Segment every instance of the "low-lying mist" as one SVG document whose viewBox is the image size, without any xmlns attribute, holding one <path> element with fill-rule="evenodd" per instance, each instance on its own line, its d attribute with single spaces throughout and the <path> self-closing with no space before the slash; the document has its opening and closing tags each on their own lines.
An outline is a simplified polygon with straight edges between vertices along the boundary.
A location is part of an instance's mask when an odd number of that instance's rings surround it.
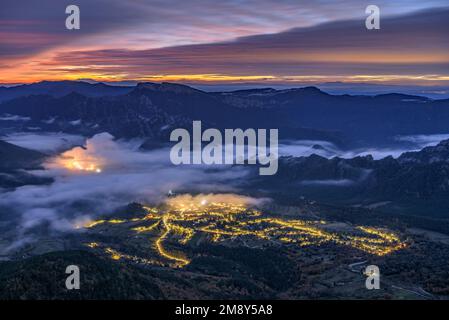
<svg viewBox="0 0 449 320">
<path fill-rule="evenodd" d="M 106 214 L 132 202 L 147 203 L 159 203 L 165 201 L 168 192 L 182 190 L 209 193 L 238 191 L 235 181 L 239 181 L 249 173 L 244 167 L 221 166 L 212 168 L 198 165 L 176 166 L 170 163 L 168 148 L 144 152 L 139 149 L 142 141 L 117 141 L 107 132 L 88 139 L 85 146 L 77 147 L 49 159 L 45 164 L 45 170 L 33 171 L 32 174 L 54 178 L 54 183 L 42 186 L 28 185 L 0 194 L 0 207 L 13 212 L 12 216 L 16 216 L 17 239 L 11 248 L 15 248 L 17 243 L 23 244 L 25 238 L 33 240 L 33 231 L 43 225 L 53 232 L 70 231 L 81 221 L 93 218 L 99 215 Z"/>
<path fill-rule="evenodd" d="M 19 146 L 25 148 L 38 151 L 49 154 L 54 154 L 71 148 L 78 145 L 83 145 L 86 139 L 82 136 L 78 135 L 62 133 L 39 133 L 21 132 L 10 134 L 2 138 L 4 140 L 8 142 Z"/>
<path fill-rule="evenodd" d="M 157 204 L 167 201 L 236 201 L 236 203 L 255 204 L 262 200 L 230 195 L 214 195 L 214 193 L 243 193 L 240 187 L 249 176 L 250 170 L 243 166 L 218 165 L 214 166 L 198 165 L 188 165 L 174 166 L 170 160 L 170 149 L 166 148 L 144 151 L 140 149 L 143 141 L 137 140 L 116 140 L 109 133 L 103 133 L 86 140 L 83 137 L 57 134 L 24 134 L 11 136 L 9 142 L 54 154 L 44 165 L 45 170 L 31 171 L 35 175 L 53 178 L 54 182 L 49 185 L 27 185 L 14 190 L 0 193 L 0 211 L 3 217 L 9 217 L 16 234 L 5 251 L 11 251 L 25 243 L 36 241 L 35 231 L 44 229 L 52 233 L 72 231 L 77 224 L 111 212 L 132 202 Z M 305 140 L 282 143 L 279 147 L 280 155 L 305 156 L 317 154 L 327 158 L 336 157 L 350 158 L 360 155 L 372 154 L 375 160 L 387 156 L 397 157 L 403 152 L 421 149 L 426 146 L 435 145 L 449 135 L 419 135 L 398 137 L 399 147 L 387 149 L 342 150 L 330 142 Z M 319 185 L 346 186 L 355 182 L 348 180 L 328 180 L 310 181 L 297 181 L 302 185 Z M 175 198 L 166 198 L 169 191 L 180 192 L 190 192 L 201 196 L 181 195 Z"/>
<path fill-rule="evenodd" d="M 315 154 L 327 158 L 339 157 L 349 159 L 354 157 L 371 155 L 376 160 L 391 156 L 394 158 L 398 158 L 402 153 L 421 150 L 425 147 L 434 146 L 443 140 L 449 139 L 449 134 L 436 134 L 432 135 L 418 135 L 400 136 L 394 137 L 395 144 L 390 147 L 381 147 L 377 148 L 373 147 L 360 148 L 352 150 L 343 150 L 331 142 L 318 140 L 308 140 L 286 141 L 280 143 L 279 148 L 279 154 L 282 156 L 306 157 Z"/>
</svg>

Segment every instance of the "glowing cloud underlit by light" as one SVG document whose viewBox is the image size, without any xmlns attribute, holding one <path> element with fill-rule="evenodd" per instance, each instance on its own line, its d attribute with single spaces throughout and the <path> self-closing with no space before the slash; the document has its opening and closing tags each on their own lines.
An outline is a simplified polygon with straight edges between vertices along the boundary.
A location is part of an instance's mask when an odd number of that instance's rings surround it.
<svg viewBox="0 0 449 320">
<path fill-rule="evenodd" d="M 104 167 L 106 164 L 106 159 L 102 157 L 98 150 L 98 145 L 93 140 L 88 140 L 86 146 L 87 147 L 76 147 L 70 150 L 65 152 L 58 156 L 50 160 L 46 165 L 48 169 L 65 169 L 75 173 L 77 172 L 94 173 L 98 174 L 102 172 Z"/>
<path fill-rule="evenodd" d="M 101 173 L 103 165 L 103 160 L 90 155 L 85 150 L 80 147 L 78 147 L 64 153 L 52 161 L 49 166 L 51 168 L 64 168 L 71 171 L 76 172 L 76 171 L 81 172 Z"/>
</svg>

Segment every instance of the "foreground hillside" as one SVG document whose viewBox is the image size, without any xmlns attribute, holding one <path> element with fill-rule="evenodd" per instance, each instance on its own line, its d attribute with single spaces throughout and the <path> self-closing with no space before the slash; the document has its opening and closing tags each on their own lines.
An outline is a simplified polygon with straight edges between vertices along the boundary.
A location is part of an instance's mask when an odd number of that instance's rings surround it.
<svg viewBox="0 0 449 320">
<path fill-rule="evenodd" d="M 365 216 L 372 215 L 368 210 L 359 209 L 358 223 L 329 217 L 330 208 L 309 203 L 296 207 L 284 207 L 271 205 L 262 212 L 237 208 L 233 203 L 218 210 L 217 204 L 211 207 L 198 205 L 186 211 L 180 208 L 142 206 L 135 204 L 110 216 L 102 216 L 84 226 L 82 232 L 54 235 L 46 240 L 30 243 L 5 262 L 0 262 L 0 298 L 5 299 L 305 299 L 347 298 L 352 299 L 445 299 L 449 294 L 448 270 L 445 263 L 449 257 L 449 237 L 423 229 L 411 228 L 390 218 L 388 225 Z M 381 290 L 366 290 L 363 268 L 373 263 L 382 270 Z M 79 265 L 81 276 L 81 289 L 72 291 L 65 290 L 66 268 L 70 265 Z M 72 244 L 63 251 L 51 249 L 51 245 L 72 238 Z M 52 252 L 26 258 L 29 253 L 44 250 Z"/>
<path fill-rule="evenodd" d="M 144 299 L 158 299 L 163 298 L 163 294 L 154 283 L 154 275 L 145 275 L 142 271 L 131 266 L 127 267 L 114 264 L 107 260 L 101 259 L 88 252 L 82 251 L 68 251 L 47 254 L 22 261 L 0 263 L 0 299 Z M 80 266 L 81 281 L 83 285 L 81 290 L 66 290 L 65 283 L 66 275 L 65 270 L 68 265 L 76 265 Z"/>
<path fill-rule="evenodd" d="M 5 188 L 13 188 L 25 185 L 42 184 L 50 183 L 53 179 L 34 176 L 26 171 L 27 170 L 37 169 L 41 167 L 42 162 L 46 159 L 46 155 L 36 151 L 26 149 L 0 140 L 0 187 Z"/>
</svg>

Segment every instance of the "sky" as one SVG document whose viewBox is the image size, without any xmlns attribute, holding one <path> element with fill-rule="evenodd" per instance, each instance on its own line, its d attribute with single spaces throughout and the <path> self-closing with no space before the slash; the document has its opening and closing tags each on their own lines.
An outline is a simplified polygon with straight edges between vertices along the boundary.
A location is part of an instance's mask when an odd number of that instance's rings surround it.
<svg viewBox="0 0 449 320">
<path fill-rule="evenodd" d="M 232 83 L 267 83 L 280 84 L 338 82 L 431 85 L 449 85 L 449 2 L 445 0 L 377 0 L 373 3 L 361 0 L 332 1 L 324 0 L 309 1 L 293 0 L 225 0 L 221 1 L 203 0 L 129 0 L 81 0 L 75 1 L 55 0 L 23 1 L 2 0 L 0 14 L 0 83 L 27 83 L 45 80 L 69 80 L 90 79 L 98 81 L 164 81 L 213 84 Z M 79 5 L 81 13 L 81 30 L 66 30 L 65 25 L 65 7 L 71 4 Z M 381 10 L 381 30 L 366 30 L 365 25 L 365 7 L 375 3 Z"/>
</svg>

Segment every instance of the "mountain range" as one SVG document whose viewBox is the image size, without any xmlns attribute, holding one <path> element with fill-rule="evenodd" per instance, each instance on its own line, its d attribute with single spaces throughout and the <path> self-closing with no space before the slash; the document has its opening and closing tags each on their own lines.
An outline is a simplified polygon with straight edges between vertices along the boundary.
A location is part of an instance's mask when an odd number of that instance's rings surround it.
<svg viewBox="0 0 449 320">
<path fill-rule="evenodd" d="M 15 98 L 31 95 L 49 95 L 55 97 L 61 97 L 70 93 L 75 92 L 90 97 L 113 96 L 125 94 L 132 90 L 132 87 L 124 86 L 111 86 L 106 84 L 100 83 L 91 84 L 91 83 L 80 81 L 43 81 L 38 83 L 26 84 L 10 87 L 0 87 L 0 102 L 11 100 Z"/>
<path fill-rule="evenodd" d="M 44 82 L 31 85 L 0 89 L 0 116 L 8 120 L 8 127 L 14 126 L 26 130 L 60 131 L 88 135 L 107 131 L 119 138 L 141 137 L 166 140 L 171 128 L 183 127 L 190 128 L 193 120 L 202 120 L 205 127 L 228 128 L 279 128 L 281 139 L 304 139 L 327 140 L 341 145 L 382 144 L 391 143 L 396 135 L 447 133 L 449 120 L 449 100 L 433 100 L 425 97 L 400 94 L 388 94 L 373 96 L 331 95 L 313 87 L 279 90 L 266 88 L 223 92 L 205 92 L 185 85 L 170 83 L 141 83 L 134 87 L 116 87 L 103 84 L 91 84 L 80 82 Z"/>
<path fill-rule="evenodd" d="M 263 177 L 254 176 L 254 185 L 261 189 L 287 194 L 307 197 L 318 201 L 336 204 L 363 206 L 394 212 L 398 212 L 423 216 L 448 217 L 449 197 L 449 139 L 441 142 L 436 146 L 428 147 L 416 152 L 406 152 L 396 159 L 390 156 L 379 160 L 374 160 L 372 156 L 360 156 L 350 159 L 336 157 L 329 159 L 314 154 L 308 157 L 281 157 L 279 161 L 279 171 L 275 176 Z"/>
</svg>

